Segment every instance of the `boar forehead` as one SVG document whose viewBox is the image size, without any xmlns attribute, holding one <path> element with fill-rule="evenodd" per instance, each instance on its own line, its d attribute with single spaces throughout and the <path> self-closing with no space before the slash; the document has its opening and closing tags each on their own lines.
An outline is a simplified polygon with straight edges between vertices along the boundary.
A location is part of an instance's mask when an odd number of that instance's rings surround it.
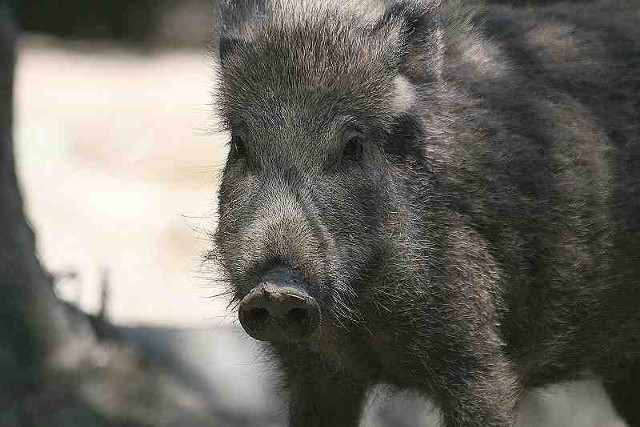
<svg viewBox="0 0 640 427">
<path fill-rule="evenodd" d="M 392 38 L 374 35 L 365 28 L 354 24 L 347 25 L 329 17 L 317 17 L 313 20 L 290 23 L 265 22 L 246 40 L 223 62 L 221 69 L 221 106 L 223 114 L 230 122 L 240 121 L 251 127 L 262 128 L 269 127 L 295 113 L 306 117 L 297 120 L 311 126 L 323 126 L 333 122 L 335 117 L 348 116 L 364 122 L 368 126 L 387 127 L 393 120 L 389 102 L 393 95 L 393 78 L 396 74 L 392 46 Z"/>
</svg>

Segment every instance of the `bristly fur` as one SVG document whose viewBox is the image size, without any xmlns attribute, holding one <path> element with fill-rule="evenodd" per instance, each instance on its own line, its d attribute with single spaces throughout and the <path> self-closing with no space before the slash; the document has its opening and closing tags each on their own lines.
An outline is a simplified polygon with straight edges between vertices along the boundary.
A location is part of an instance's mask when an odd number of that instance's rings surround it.
<svg viewBox="0 0 640 427">
<path fill-rule="evenodd" d="M 440 407 L 447 427 L 504 427 L 512 425 L 517 403 L 525 389 L 577 378 L 588 373 L 603 379 L 620 414 L 632 425 L 640 425 L 640 227 L 640 19 L 628 2 L 609 0 L 521 9 L 455 1 L 390 0 L 368 9 L 359 2 L 228 1 L 221 1 L 220 82 L 218 105 L 233 138 L 220 189 L 217 253 L 237 302 L 250 291 L 265 272 L 279 265 L 295 270 L 320 305 L 323 319 L 319 333 L 304 343 L 271 345 L 289 393 L 291 427 L 357 426 L 364 397 L 372 385 L 384 383 L 429 394 Z M 358 132 L 366 141 L 357 160 L 345 155 L 345 133 Z"/>
</svg>

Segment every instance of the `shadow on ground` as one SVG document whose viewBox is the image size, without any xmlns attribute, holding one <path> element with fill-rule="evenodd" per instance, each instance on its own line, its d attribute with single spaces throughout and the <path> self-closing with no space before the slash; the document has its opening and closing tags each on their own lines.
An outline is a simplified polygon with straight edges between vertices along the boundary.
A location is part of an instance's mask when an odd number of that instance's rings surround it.
<svg viewBox="0 0 640 427">
<path fill-rule="evenodd" d="M 216 415 L 217 425 L 228 427 L 273 427 L 285 425 L 285 413 L 280 395 L 276 391 L 272 365 L 260 350 L 260 345 L 245 335 L 240 329 L 231 326 L 214 329 L 190 329 L 147 327 L 120 327 L 117 334 L 125 340 L 136 343 L 152 360 L 192 388 L 207 396 L 210 411 Z M 600 384 L 594 381 L 586 381 L 552 388 L 529 394 L 521 406 L 519 427 L 624 427 L 623 423 L 618 420 Z M 437 412 L 429 402 L 418 397 L 397 393 L 381 388 L 375 390 L 367 407 L 362 425 L 368 427 L 421 427 L 438 425 L 439 419 Z"/>
</svg>

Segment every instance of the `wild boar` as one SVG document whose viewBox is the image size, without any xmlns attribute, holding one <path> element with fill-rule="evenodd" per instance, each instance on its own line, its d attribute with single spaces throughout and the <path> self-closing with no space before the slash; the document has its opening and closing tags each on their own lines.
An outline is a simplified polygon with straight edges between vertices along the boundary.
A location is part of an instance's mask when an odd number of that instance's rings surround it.
<svg viewBox="0 0 640 427">
<path fill-rule="evenodd" d="M 291 427 L 356 427 L 368 389 L 380 382 L 426 394 L 440 407 L 446 427 L 509 427 L 524 390 L 591 375 L 602 379 L 617 409 L 631 426 L 640 426 L 640 11 L 629 2 L 613 0 L 522 9 L 430 0 L 398 0 L 370 4 L 275 0 L 222 1 L 221 7 L 219 108 L 230 135 L 230 151 L 221 181 L 215 255 L 220 262 L 238 308 L 240 322 L 249 335 L 266 342 L 278 363 L 289 399 Z"/>
</svg>

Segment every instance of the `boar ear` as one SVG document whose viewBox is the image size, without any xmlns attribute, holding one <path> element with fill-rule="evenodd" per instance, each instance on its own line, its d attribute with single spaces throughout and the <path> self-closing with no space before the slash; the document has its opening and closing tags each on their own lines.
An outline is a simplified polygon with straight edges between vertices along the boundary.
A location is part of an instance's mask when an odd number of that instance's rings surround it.
<svg viewBox="0 0 640 427">
<path fill-rule="evenodd" d="M 219 5 L 219 51 L 221 61 L 224 61 L 228 54 L 242 44 L 250 41 L 252 30 L 264 19 L 265 13 L 265 0 L 220 0 Z"/>
<path fill-rule="evenodd" d="M 398 31 L 399 35 L 398 41 L 400 49 L 396 62 L 400 72 L 413 80 L 422 81 L 440 78 L 443 64 L 443 43 L 441 9 L 441 0 L 390 0 L 387 4 L 385 11 L 378 25 L 379 29 L 385 29 L 389 31 Z"/>
</svg>

